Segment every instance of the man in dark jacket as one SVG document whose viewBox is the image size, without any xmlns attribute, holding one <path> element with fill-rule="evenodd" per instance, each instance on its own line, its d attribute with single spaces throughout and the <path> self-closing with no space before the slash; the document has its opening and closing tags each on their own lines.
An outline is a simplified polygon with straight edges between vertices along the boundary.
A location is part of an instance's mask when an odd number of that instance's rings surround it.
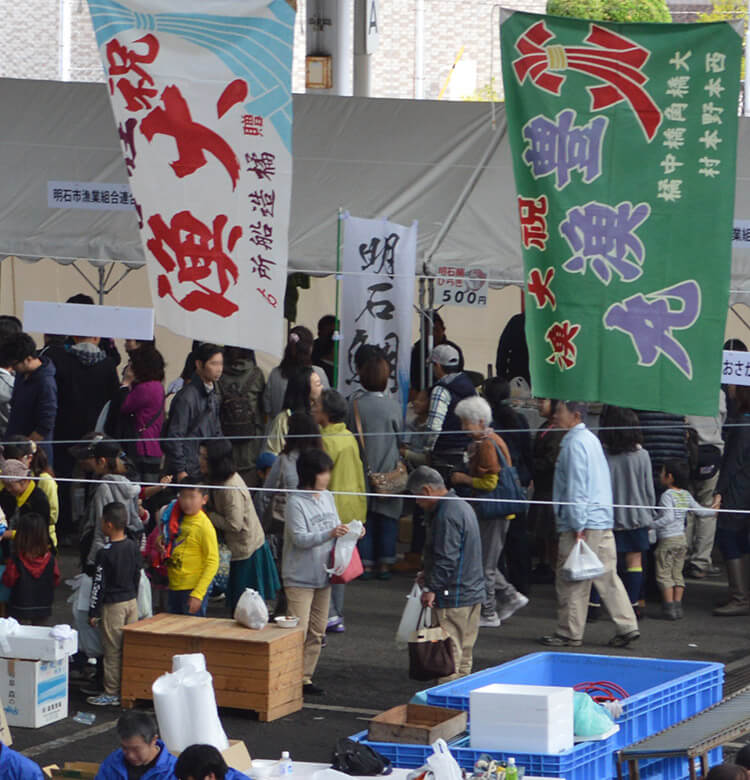
<svg viewBox="0 0 750 780">
<path fill-rule="evenodd" d="M 420 339 L 413 345 L 410 362 L 410 394 L 415 396 L 418 391 L 429 388 L 427 366 L 430 360 L 430 355 L 425 345 L 425 370 L 424 374 L 425 378 L 424 385 L 421 380 L 422 340 Z M 459 356 L 458 371 L 464 371 L 464 358 L 461 348 L 454 342 L 447 339 L 445 323 L 440 315 L 436 312 L 431 316 L 434 324 L 433 347 L 445 344 L 450 346 L 457 350 Z M 430 321 L 428 316 L 424 314 L 425 328 L 425 338 L 429 337 Z"/>
<path fill-rule="evenodd" d="M 7 338 L 1 346 L 0 365 L 12 365 L 17 373 L 11 400 L 11 410 L 9 415 L 6 436 L 23 435 L 41 444 L 52 463 L 52 447 L 48 442 L 54 437 L 58 400 L 55 378 L 56 370 L 54 364 L 46 357 L 38 358 L 36 345 L 33 339 L 27 333 L 18 333 Z"/>
<path fill-rule="evenodd" d="M 481 605 L 485 598 L 485 591 L 480 534 L 475 513 L 468 503 L 458 498 L 453 490 L 447 490 L 440 474 L 430 467 L 420 466 L 411 473 L 407 485 L 407 492 L 415 495 L 417 505 L 425 511 L 427 516 L 427 537 L 424 550 L 425 566 L 417 581 L 427 589 L 422 596 L 423 605 L 433 608 L 440 625 L 452 639 L 456 674 L 439 681 L 445 681 L 471 674 L 473 647 L 478 636 Z"/>
<path fill-rule="evenodd" d="M 668 460 L 688 461 L 686 418 L 682 416 L 663 412 L 642 410 L 637 412 L 643 436 L 643 447 L 649 454 L 651 461 L 657 498 L 665 490 L 660 480 L 662 466 Z"/>
<path fill-rule="evenodd" d="M 476 395 L 476 390 L 469 376 L 461 370 L 461 360 L 458 351 L 447 343 L 434 348 L 430 355 L 436 381 L 430 396 L 430 403 L 426 428 L 434 434 L 425 436 L 425 448 L 433 451 L 433 462 L 443 467 L 454 467 L 463 463 L 463 454 L 471 441 L 469 435 L 462 432 L 461 422 L 455 413 L 455 406 L 465 398 Z"/>
<path fill-rule="evenodd" d="M 177 394 L 171 404 L 165 440 L 161 444 L 166 457 L 166 471 L 174 476 L 178 481 L 190 474 L 200 473 L 199 462 L 199 448 L 201 440 L 222 436 L 219 412 L 220 405 L 218 400 L 216 386 L 223 373 L 223 349 L 216 345 L 201 342 L 194 350 L 195 373 Z"/>
</svg>

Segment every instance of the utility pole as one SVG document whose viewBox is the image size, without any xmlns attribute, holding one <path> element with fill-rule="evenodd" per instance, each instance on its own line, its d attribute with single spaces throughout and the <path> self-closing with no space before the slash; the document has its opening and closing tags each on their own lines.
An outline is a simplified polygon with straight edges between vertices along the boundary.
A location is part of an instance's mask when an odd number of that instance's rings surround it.
<svg viewBox="0 0 750 780">
<path fill-rule="evenodd" d="M 306 40 L 306 52 L 308 56 L 330 56 L 332 60 L 333 85 L 331 89 L 316 89 L 314 93 L 351 96 L 353 91 L 352 74 L 353 48 L 353 25 L 352 0 L 310 0 L 307 13 Z"/>
</svg>

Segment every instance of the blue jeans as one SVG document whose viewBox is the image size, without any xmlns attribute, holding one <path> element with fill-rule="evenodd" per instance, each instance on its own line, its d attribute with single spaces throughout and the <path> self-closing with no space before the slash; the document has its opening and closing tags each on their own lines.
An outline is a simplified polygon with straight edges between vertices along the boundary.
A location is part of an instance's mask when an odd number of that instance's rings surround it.
<svg viewBox="0 0 750 780">
<path fill-rule="evenodd" d="M 186 615 L 190 614 L 188 610 L 188 602 L 192 590 L 184 590 L 178 591 L 168 590 L 168 604 L 167 608 L 169 613 L 174 614 Z M 195 616 L 205 617 L 207 608 L 208 598 L 208 594 L 206 594 L 198 611 Z"/>
<path fill-rule="evenodd" d="M 375 512 L 369 512 L 367 516 L 366 529 L 366 534 L 358 543 L 362 563 L 366 567 L 371 568 L 376 564 L 393 564 L 396 560 L 396 544 L 398 529 L 398 520 Z"/>
</svg>

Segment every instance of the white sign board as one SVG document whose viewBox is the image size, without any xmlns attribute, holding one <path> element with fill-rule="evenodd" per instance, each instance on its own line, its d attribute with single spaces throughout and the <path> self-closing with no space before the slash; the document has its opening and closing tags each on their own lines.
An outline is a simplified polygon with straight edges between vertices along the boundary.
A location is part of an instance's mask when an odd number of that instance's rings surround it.
<svg viewBox="0 0 750 780">
<path fill-rule="evenodd" d="M 741 249 L 750 250 L 750 220 L 741 220 L 735 219 L 733 225 L 733 230 L 732 247 L 736 249 Z"/>
<path fill-rule="evenodd" d="M 48 334 L 119 338 L 146 340 L 153 340 L 154 324 L 154 312 L 153 308 L 121 307 L 34 301 L 25 301 L 23 323 L 26 331 Z"/>
<path fill-rule="evenodd" d="M 486 307 L 488 293 L 487 272 L 482 269 L 467 269 L 452 264 L 438 267 L 438 276 L 436 283 L 438 305 L 451 305 L 477 307 Z"/>
<path fill-rule="evenodd" d="M 366 26 L 365 31 L 365 54 L 372 54 L 377 50 L 379 43 L 379 15 L 378 0 L 364 0 L 366 7 L 365 22 Z"/>
<path fill-rule="evenodd" d="M 750 385 L 750 352 L 742 351 L 730 351 L 724 350 L 723 354 L 721 378 L 721 384 L 734 385 Z"/>
<path fill-rule="evenodd" d="M 135 201 L 130 191 L 129 183 L 78 182 L 64 181 L 47 181 L 47 193 L 48 209 L 59 209 L 111 210 L 135 210 Z"/>
<path fill-rule="evenodd" d="M 341 335 L 339 355 L 338 390 L 347 397 L 360 387 L 354 363 L 354 357 L 359 347 L 365 344 L 376 344 L 383 348 L 390 367 L 390 375 L 387 391 L 405 405 L 408 394 L 416 260 L 417 222 L 408 228 L 385 220 L 370 220 L 351 217 L 347 214 L 343 218 L 342 284 Z"/>
</svg>

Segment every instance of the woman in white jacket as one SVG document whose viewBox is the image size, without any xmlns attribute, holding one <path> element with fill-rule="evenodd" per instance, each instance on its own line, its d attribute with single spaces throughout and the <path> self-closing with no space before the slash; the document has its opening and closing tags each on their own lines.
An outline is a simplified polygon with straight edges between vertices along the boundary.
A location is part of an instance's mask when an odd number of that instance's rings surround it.
<svg viewBox="0 0 750 780">
<path fill-rule="evenodd" d="M 313 684 L 312 679 L 319 657 L 328 618 L 331 590 L 326 569 L 330 565 L 335 539 L 347 534 L 347 526 L 340 522 L 332 494 L 327 490 L 333 464 L 331 459 L 323 450 L 308 450 L 301 453 L 297 462 L 300 489 L 307 491 L 290 494 L 286 506 L 282 573 L 289 614 L 299 618 L 299 625 L 305 632 L 303 682 L 303 693 L 310 695 L 323 695 L 323 690 Z"/>
</svg>

